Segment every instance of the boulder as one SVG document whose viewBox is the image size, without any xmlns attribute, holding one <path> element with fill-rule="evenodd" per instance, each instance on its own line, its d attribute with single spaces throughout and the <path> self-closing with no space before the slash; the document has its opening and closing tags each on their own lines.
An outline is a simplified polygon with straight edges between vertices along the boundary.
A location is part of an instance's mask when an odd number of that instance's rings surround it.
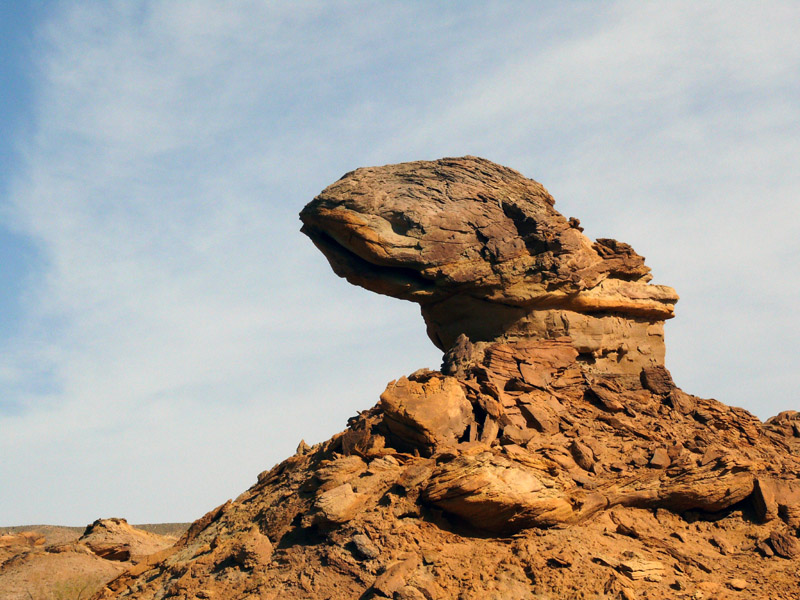
<svg viewBox="0 0 800 600">
<path fill-rule="evenodd" d="M 473 455 L 461 456 L 442 465 L 432 476 L 424 493 L 425 500 L 467 521 L 477 528 L 500 533 L 508 533 L 531 527 L 548 527 L 568 521 L 573 515 L 572 506 L 561 489 L 553 486 L 546 471 L 533 469 L 489 452 Z"/>
<path fill-rule="evenodd" d="M 464 433 L 473 419 L 472 407 L 457 379 L 434 375 L 418 380 L 403 378 L 389 384 L 380 398 L 380 406 L 384 413 L 384 424 L 391 438 L 396 441 L 398 447 L 418 450 L 428 456 L 436 447 L 455 444 Z"/>
</svg>

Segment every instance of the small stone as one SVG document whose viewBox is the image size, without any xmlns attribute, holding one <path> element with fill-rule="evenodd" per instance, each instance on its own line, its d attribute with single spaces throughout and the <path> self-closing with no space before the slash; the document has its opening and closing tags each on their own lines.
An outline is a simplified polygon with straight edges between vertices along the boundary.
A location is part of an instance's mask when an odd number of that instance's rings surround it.
<svg viewBox="0 0 800 600">
<path fill-rule="evenodd" d="M 599 385 L 590 386 L 590 387 L 587 393 L 592 400 L 602 409 L 608 412 L 614 413 L 624 411 L 625 407 L 620 401 L 616 392 L 611 391 L 604 387 Z"/>
<path fill-rule="evenodd" d="M 572 565 L 572 559 L 568 553 L 562 550 L 551 555 L 547 557 L 547 564 L 552 567 L 560 568 L 564 568 L 568 567 Z"/>
<path fill-rule="evenodd" d="M 257 526 L 253 526 L 247 533 L 241 535 L 232 548 L 231 557 L 236 563 L 248 569 L 251 569 L 269 564 L 273 553 L 273 547 L 268 537 L 261 533 Z"/>
<path fill-rule="evenodd" d="M 657 561 L 652 561 L 635 558 L 619 563 L 618 570 L 633 580 L 660 581 L 664 574 L 664 568 L 663 564 Z"/>
<path fill-rule="evenodd" d="M 640 377 L 643 387 L 658 395 L 665 395 L 670 393 L 675 387 L 671 374 L 664 366 L 660 365 L 643 368 Z"/>
<path fill-rule="evenodd" d="M 358 513 L 362 506 L 365 498 L 363 494 L 356 493 L 353 489 L 351 483 L 344 483 L 336 487 L 326 491 L 318 496 L 315 502 L 315 507 L 318 511 L 314 517 L 317 522 L 325 522 L 335 524 L 339 524 L 344 523 L 355 517 Z"/>
<path fill-rule="evenodd" d="M 394 592 L 393 600 L 426 600 L 425 596 L 420 590 L 413 586 L 407 585 Z"/>
<path fill-rule="evenodd" d="M 729 541 L 722 537 L 717 535 L 713 535 L 710 542 L 719 549 L 720 553 L 724 555 L 730 555 L 735 552 L 735 548 Z"/>
<path fill-rule="evenodd" d="M 384 413 L 383 423 L 388 430 L 393 447 L 412 451 L 416 450 L 425 455 L 430 455 L 435 447 L 455 445 L 473 420 L 472 407 L 458 381 L 452 377 L 435 376 L 425 381 L 415 381 L 402 377 L 398 380 L 390 383 L 380 398 L 380 406 Z"/>
<path fill-rule="evenodd" d="M 388 567 L 382 574 L 378 576 L 373 585 L 373 589 L 387 597 L 392 597 L 395 592 L 406 586 L 407 576 L 418 566 L 418 558 L 415 556 L 393 564 Z"/>
<path fill-rule="evenodd" d="M 671 464 L 671 460 L 667 451 L 664 447 L 658 447 L 654 452 L 649 462 L 649 466 L 660 469 L 666 469 Z"/>
<path fill-rule="evenodd" d="M 578 440 L 574 440 L 570 447 L 571 454 L 577 465 L 586 471 L 590 471 L 595 461 L 594 455 L 591 449 L 585 444 Z"/>
<path fill-rule="evenodd" d="M 703 598 L 708 597 L 704 594 L 709 594 L 713 598 L 719 590 L 720 584 L 714 581 L 702 581 L 697 584 L 697 588 L 704 593 Z"/>
<path fill-rule="evenodd" d="M 755 479 L 753 494 L 753 503 L 757 518 L 762 522 L 767 522 L 773 520 L 778 517 L 778 508 L 772 483 L 768 478 L 759 477 Z"/>
<path fill-rule="evenodd" d="M 301 587 L 307 592 L 313 592 L 313 585 L 311 579 L 305 573 L 301 573 L 299 577 L 299 582 Z"/>
<path fill-rule="evenodd" d="M 725 456 L 726 452 L 720 448 L 716 447 L 709 447 L 703 454 L 700 460 L 700 466 L 706 466 L 719 461 L 719 460 Z"/>
<path fill-rule="evenodd" d="M 674 388 L 665 399 L 666 404 L 678 412 L 685 415 L 691 413 L 695 407 L 695 402 L 692 396 L 676 388 Z"/>
<path fill-rule="evenodd" d="M 380 549 L 371 541 L 369 537 L 362 533 L 360 533 L 353 536 L 352 540 L 354 548 L 356 551 L 357 555 L 364 559 L 369 560 L 377 558 L 380 554 Z"/>
<path fill-rule="evenodd" d="M 558 433 L 559 429 L 558 419 L 550 415 L 547 410 L 532 404 L 521 403 L 519 407 L 522 414 L 531 424 L 537 430 L 542 433 L 549 434 L 553 434 Z"/>
<path fill-rule="evenodd" d="M 732 589 L 739 591 L 746 589 L 749 583 L 745 580 L 740 578 L 736 578 L 729 581 L 728 586 Z"/>
<path fill-rule="evenodd" d="M 778 555 L 783 558 L 790 559 L 800 555 L 800 545 L 795 538 L 785 533 L 773 531 L 768 538 L 769 543 L 777 556 Z"/>
<path fill-rule="evenodd" d="M 528 428 L 521 428 L 512 424 L 504 427 L 502 437 L 502 441 L 507 443 L 508 442 L 519 445 L 524 445 L 536 435 L 536 431 Z"/>
<path fill-rule="evenodd" d="M 760 542 L 756 545 L 756 549 L 764 556 L 768 558 L 773 557 L 775 553 L 773 551 L 770 545 L 765 540 Z"/>
</svg>

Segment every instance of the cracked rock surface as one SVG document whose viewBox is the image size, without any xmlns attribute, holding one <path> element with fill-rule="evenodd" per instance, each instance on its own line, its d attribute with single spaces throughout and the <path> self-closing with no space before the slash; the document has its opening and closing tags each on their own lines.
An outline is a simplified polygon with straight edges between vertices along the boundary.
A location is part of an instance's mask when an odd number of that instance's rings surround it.
<svg viewBox="0 0 800 600">
<path fill-rule="evenodd" d="M 349 420 L 346 430 L 311 448 L 302 443 L 295 455 L 260 475 L 254 487 L 198 520 L 171 550 L 115 579 L 97 598 L 423 599 L 647 598 L 652 599 L 797 598 L 800 561 L 800 414 L 790 410 L 762 423 L 747 411 L 686 393 L 677 386 L 663 363 L 663 324 L 678 297 L 670 288 L 651 285 L 645 263 L 629 246 L 609 239 L 592 242 L 582 235 L 575 220 L 561 218 L 543 187 L 508 169 L 475 157 L 354 170 L 324 191 L 301 213 L 305 230 L 341 276 L 363 287 L 420 303 L 432 338 L 445 352 L 441 370 L 422 369 L 388 384 L 376 405 Z"/>
<path fill-rule="evenodd" d="M 302 210 L 303 230 L 322 251 L 337 274 L 369 290 L 419 303 L 432 341 L 445 352 L 462 333 L 474 342 L 569 336 L 582 361 L 604 371 L 638 373 L 642 366 L 664 364 L 663 321 L 672 317 L 678 296 L 671 287 L 650 284 L 650 270 L 630 245 L 611 239 L 591 240 L 584 235 L 577 219 L 567 219 L 554 209 L 554 200 L 542 185 L 510 169 L 479 158 L 470 156 L 357 169 L 330 186 Z"/>
</svg>

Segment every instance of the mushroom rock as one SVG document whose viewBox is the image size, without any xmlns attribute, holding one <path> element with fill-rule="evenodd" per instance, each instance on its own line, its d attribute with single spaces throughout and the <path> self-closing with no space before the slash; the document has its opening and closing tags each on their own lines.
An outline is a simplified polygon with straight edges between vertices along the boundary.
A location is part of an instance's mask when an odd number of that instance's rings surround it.
<svg viewBox="0 0 800 600">
<path fill-rule="evenodd" d="M 543 186 L 513 170 L 473 156 L 356 169 L 325 189 L 301 211 L 302 230 L 324 254 L 335 272 L 350 282 L 375 292 L 419 303 L 432 342 L 443 351 L 450 350 L 462 334 L 477 345 L 500 342 L 513 345 L 538 340 L 568 339 L 587 370 L 604 373 L 637 375 L 643 368 L 664 365 L 664 321 L 674 316 L 674 305 L 679 298 L 672 288 L 649 283 L 652 278 L 643 258 L 627 244 L 611 239 L 591 240 L 583 234 L 578 219 L 567 219 L 554 209 L 554 200 Z"/>
<path fill-rule="evenodd" d="M 338 274 L 367 289 L 420 303 L 432 339 L 445 353 L 441 371 L 421 369 L 389 383 L 376 405 L 349 419 L 345 430 L 311 447 L 301 442 L 295 454 L 261 475 L 249 490 L 199 519 L 171 549 L 145 560 L 111 582 L 92 600 L 186 598 L 376 599 L 645 597 L 655 600 L 703 596 L 758 584 L 759 597 L 796 598 L 800 545 L 800 413 L 788 410 L 763 423 L 746 411 L 683 392 L 663 365 L 663 325 L 678 298 L 671 288 L 649 284 L 649 270 L 630 246 L 611 240 L 589 241 L 574 221 L 558 214 L 545 188 L 511 170 L 474 157 L 358 169 L 325 190 L 301 212 L 305 232 L 321 248 Z M 104 539 L 92 529 L 93 549 L 105 551 Z"/>
</svg>

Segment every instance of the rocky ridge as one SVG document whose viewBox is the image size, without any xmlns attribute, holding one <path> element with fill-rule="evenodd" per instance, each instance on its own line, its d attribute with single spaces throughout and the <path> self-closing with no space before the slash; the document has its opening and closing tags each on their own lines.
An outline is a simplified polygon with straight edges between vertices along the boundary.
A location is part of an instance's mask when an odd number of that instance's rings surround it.
<svg viewBox="0 0 800 600">
<path fill-rule="evenodd" d="M 301 212 L 304 228 L 338 274 L 367 289 L 418 302 L 432 339 L 445 353 L 441 371 L 421 370 L 389 383 L 376 406 L 351 418 L 345 431 L 312 448 L 302 443 L 295 455 L 261 475 L 253 488 L 198 520 L 174 547 L 114 580 L 95 598 L 393 598 L 397 600 L 579 598 L 796 598 L 800 560 L 800 413 L 786 412 L 763 423 L 746 411 L 683 392 L 664 366 L 663 325 L 678 298 L 670 287 L 653 285 L 643 258 L 622 242 L 586 239 L 576 219 L 564 219 L 542 185 L 483 159 L 466 157 L 356 170 L 328 188 Z"/>
</svg>

